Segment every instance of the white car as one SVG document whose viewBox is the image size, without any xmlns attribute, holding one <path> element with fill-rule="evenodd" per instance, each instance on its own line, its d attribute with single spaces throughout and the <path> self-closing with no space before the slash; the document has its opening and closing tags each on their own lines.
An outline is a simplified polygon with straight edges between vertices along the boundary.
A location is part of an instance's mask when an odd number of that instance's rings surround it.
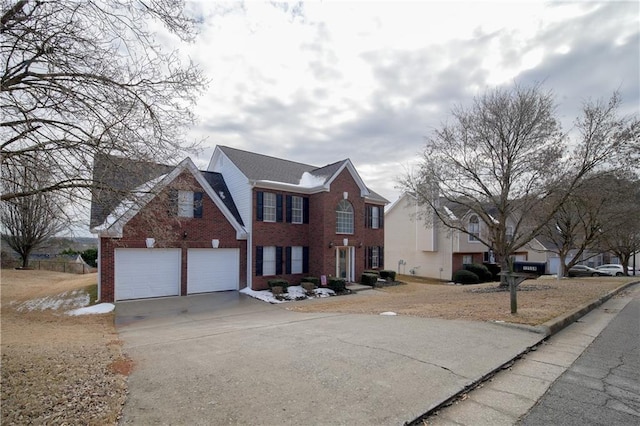
<svg viewBox="0 0 640 426">
<path fill-rule="evenodd" d="M 599 266 L 596 268 L 600 273 L 612 276 L 623 276 L 625 275 L 623 266 L 619 264 L 606 264 Z"/>
</svg>

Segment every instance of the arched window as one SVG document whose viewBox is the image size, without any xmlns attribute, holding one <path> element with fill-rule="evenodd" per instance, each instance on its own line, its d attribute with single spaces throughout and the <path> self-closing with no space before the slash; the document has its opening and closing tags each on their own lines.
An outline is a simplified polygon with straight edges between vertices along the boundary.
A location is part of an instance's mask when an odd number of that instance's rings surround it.
<svg viewBox="0 0 640 426">
<path fill-rule="evenodd" d="M 478 216 L 474 215 L 470 217 L 468 227 L 469 236 L 469 240 L 470 242 L 475 241 L 479 241 L 480 226 Z"/>
<path fill-rule="evenodd" d="M 354 211 L 351 203 L 343 199 L 338 204 L 336 211 L 336 233 L 341 234 L 354 234 Z"/>
</svg>

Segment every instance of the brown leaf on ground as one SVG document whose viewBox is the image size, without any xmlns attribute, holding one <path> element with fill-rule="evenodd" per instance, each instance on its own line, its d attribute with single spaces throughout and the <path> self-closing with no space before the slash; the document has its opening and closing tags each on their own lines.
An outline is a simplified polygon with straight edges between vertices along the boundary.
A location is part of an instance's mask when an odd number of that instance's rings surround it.
<svg viewBox="0 0 640 426">
<path fill-rule="evenodd" d="M 500 321 L 536 326 L 573 310 L 602 296 L 626 283 L 638 281 L 639 277 L 595 277 L 559 280 L 548 278 L 524 281 L 517 294 L 518 314 L 510 314 L 510 295 L 508 291 L 495 292 L 490 290 L 497 288 L 498 283 L 462 286 L 435 282 L 430 280 L 410 281 L 411 277 L 403 276 L 397 279 L 408 281 L 405 285 L 396 286 L 362 292 L 345 297 L 335 297 L 293 303 L 289 309 L 306 312 L 329 312 L 375 314 L 392 311 L 400 315 L 480 321 Z"/>
<path fill-rule="evenodd" d="M 116 425 L 126 394 L 126 376 L 131 368 L 124 368 L 128 362 L 122 355 L 113 320 L 113 314 L 68 316 L 61 310 L 48 309 L 40 310 L 16 309 L 21 302 L 83 288 L 96 283 L 96 274 L 76 275 L 47 271 L 1 270 L 1 320 L 2 342 L 1 351 L 2 363 L 1 378 L 2 424 L 67 424 Z"/>
</svg>

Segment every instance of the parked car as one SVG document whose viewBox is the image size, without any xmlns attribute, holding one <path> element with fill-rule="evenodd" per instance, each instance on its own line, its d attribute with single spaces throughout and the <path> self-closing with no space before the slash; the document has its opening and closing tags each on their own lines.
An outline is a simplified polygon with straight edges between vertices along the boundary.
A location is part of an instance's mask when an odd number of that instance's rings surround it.
<svg viewBox="0 0 640 426">
<path fill-rule="evenodd" d="M 577 277 L 594 276 L 609 275 L 606 273 L 600 272 L 596 269 L 583 265 L 574 265 L 573 267 L 569 268 L 568 273 L 568 277 Z"/>
<path fill-rule="evenodd" d="M 617 276 L 621 276 L 625 275 L 623 266 L 619 264 L 606 264 L 604 265 L 598 266 L 596 269 L 603 275 Z"/>
</svg>

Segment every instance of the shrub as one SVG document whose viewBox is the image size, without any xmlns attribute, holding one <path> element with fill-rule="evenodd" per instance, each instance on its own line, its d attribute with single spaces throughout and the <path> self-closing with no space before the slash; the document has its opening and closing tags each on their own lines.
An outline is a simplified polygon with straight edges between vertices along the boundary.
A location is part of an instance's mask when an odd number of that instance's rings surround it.
<svg viewBox="0 0 640 426">
<path fill-rule="evenodd" d="M 361 283 L 365 285 L 375 286 L 377 282 L 378 278 L 377 274 L 363 273 L 361 277 Z"/>
<path fill-rule="evenodd" d="M 492 275 L 492 281 L 500 281 L 500 277 L 498 274 L 500 273 L 501 269 L 500 265 L 496 264 L 486 263 L 485 265 Z"/>
<path fill-rule="evenodd" d="M 373 274 L 377 276 L 380 276 L 380 272 L 377 270 L 364 270 L 363 273 L 366 274 Z"/>
<path fill-rule="evenodd" d="M 289 282 L 287 280 L 281 279 L 271 279 L 267 281 L 267 283 L 270 290 L 274 287 L 282 287 L 284 293 L 288 292 L 287 291 L 287 287 L 289 286 Z"/>
<path fill-rule="evenodd" d="M 344 292 L 346 289 L 346 283 L 344 279 L 343 278 L 333 277 L 329 277 L 327 285 L 327 287 L 338 293 Z"/>
<path fill-rule="evenodd" d="M 93 267 L 97 267 L 97 260 L 98 252 L 97 248 L 89 248 L 81 253 L 81 255 L 83 259 L 89 266 Z"/>
<path fill-rule="evenodd" d="M 468 270 L 462 269 L 454 273 L 452 278 L 453 282 L 463 284 L 476 284 L 480 283 L 480 278 L 474 273 Z"/>
<path fill-rule="evenodd" d="M 312 283 L 317 287 L 319 287 L 321 282 L 319 278 L 309 276 L 311 277 L 304 277 L 301 279 L 301 283 L 304 282 L 308 282 Z"/>
<path fill-rule="evenodd" d="M 392 270 L 381 270 L 380 273 L 380 277 L 383 279 L 390 281 L 395 281 L 396 276 L 396 272 Z"/>
<path fill-rule="evenodd" d="M 479 278 L 480 282 L 486 282 L 493 281 L 493 275 L 485 265 L 479 264 L 466 264 L 463 269 L 473 273 Z"/>
</svg>

